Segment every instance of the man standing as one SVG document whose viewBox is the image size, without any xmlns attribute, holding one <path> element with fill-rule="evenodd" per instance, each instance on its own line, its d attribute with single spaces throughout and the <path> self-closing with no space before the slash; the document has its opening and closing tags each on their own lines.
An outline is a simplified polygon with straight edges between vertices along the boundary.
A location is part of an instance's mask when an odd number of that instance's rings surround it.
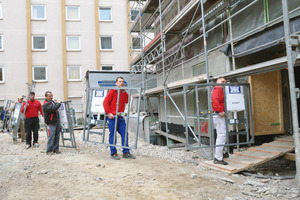
<svg viewBox="0 0 300 200">
<path fill-rule="evenodd" d="M 43 116 L 42 107 L 40 102 L 34 99 L 35 98 L 35 94 L 34 92 L 30 92 L 29 96 L 29 100 L 28 102 L 24 102 L 22 108 L 21 107 L 21 112 L 24 113 L 25 104 L 26 105 L 27 105 L 25 113 L 25 122 L 26 142 L 26 149 L 29 149 L 31 146 L 32 137 L 32 133 L 30 132 L 33 132 L 33 146 L 35 147 L 39 147 L 38 140 L 39 120 L 38 115 L 39 117 L 39 111 L 42 116 Z"/>
<path fill-rule="evenodd" d="M 217 134 L 216 145 L 220 145 L 215 148 L 215 155 L 213 163 L 215 164 L 219 164 L 228 165 L 228 163 L 223 160 L 223 150 L 224 146 L 223 146 L 226 142 L 226 124 L 225 117 L 226 113 L 225 112 L 224 101 L 224 97 L 223 86 L 218 85 L 213 88 L 212 93 L 212 107 L 214 112 L 213 119 L 214 123 L 216 127 Z M 227 80 L 223 77 L 221 77 L 217 79 L 216 83 L 221 84 L 225 84 Z"/>
<path fill-rule="evenodd" d="M 19 134 L 21 138 L 21 142 L 25 142 L 25 136 L 24 121 L 22 117 L 22 115 L 19 117 L 21 118 L 19 124 L 19 128 L 21 132 L 20 134 Z M 19 96 L 18 99 L 13 105 L 10 109 L 10 111 L 15 112 L 16 106 L 17 103 L 22 105 L 23 101 L 23 96 Z M 13 138 L 13 141 L 17 141 L 17 139 L 15 138 Z M 15 137 L 17 136 L 15 135 L 14 135 Z"/>
<path fill-rule="evenodd" d="M 48 125 L 48 139 L 46 152 L 48 155 L 52 155 L 53 153 L 60 154 L 59 147 L 59 142 L 61 127 L 60 123 L 58 110 L 61 105 L 61 103 L 56 101 L 57 100 L 53 101 L 53 95 L 50 91 L 46 91 L 45 94 L 45 100 L 43 104 L 44 120 L 47 125 Z"/>
<path fill-rule="evenodd" d="M 109 137 L 109 144 L 114 145 L 115 145 L 117 141 L 116 137 L 114 133 L 118 131 L 121 136 L 121 140 L 122 146 L 124 146 L 128 147 L 128 132 L 126 135 L 126 126 L 125 119 L 121 116 L 115 116 L 117 112 L 125 112 L 124 111 L 126 102 L 127 104 L 128 102 L 128 95 L 126 91 L 124 90 L 120 90 L 119 97 L 119 102 L 118 111 L 117 111 L 118 91 L 119 90 L 115 90 L 111 89 L 108 93 L 103 102 L 104 109 L 107 115 L 107 122 L 109 129 L 110 132 Z M 110 146 L 111 156 L 112 159 L 119 160 L 120 158 L 117 153 L 117 151 L 116 147 L 112 146 Z M 123 158 L 135 159 L 136 157 L 130 153 L 129 149 L 125 148 L 123 148 Z M 117 88 L 121 88 L 124 87 L 124 78 L 119 76 L 116 80 L 116 84 Z M 117 127 L 116 125 L 117 130 L 115 130 L 115 123 L 117 119 Z M 115 139 L 115 144 L 114 141 L 114 137 Z M 126 139 L 126 143 L 125 145 L 125 141 Z"/>
</svg>

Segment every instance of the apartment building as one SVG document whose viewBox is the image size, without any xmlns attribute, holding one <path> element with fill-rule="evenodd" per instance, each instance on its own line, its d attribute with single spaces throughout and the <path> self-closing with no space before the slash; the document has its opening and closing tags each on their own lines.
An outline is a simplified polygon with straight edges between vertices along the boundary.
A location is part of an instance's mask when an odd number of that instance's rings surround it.
<svg viewBox="0 0 300 200">
<path fill-rule="evenodd" d="M 27 95 L 28 90 L 28 86 L 32 81 L 36 81 L 35 91 L 36 93 L 36 99 L 43 101 L 45 91 L 49 90 L 53 92 L 55 100 L 71 100 L 78 117 L 82 116 L 84 110 L 85 98 L 85 75 L 88 70 L 99 70 L 106 71 L 110 70 L 121 71 L 125 71 L 129 69 L 129 63 L 128 46 L 130 42 L 128 34 L 128 8 L 127 1 L 123 0 L 51 0 L 48 1 L 40 0 L 28 0 L 24 1 L 12 0 L 0 0 L 0 108 L 6 105 L 7 100 L 14 100 L 21 95 Z"/>
</svg>

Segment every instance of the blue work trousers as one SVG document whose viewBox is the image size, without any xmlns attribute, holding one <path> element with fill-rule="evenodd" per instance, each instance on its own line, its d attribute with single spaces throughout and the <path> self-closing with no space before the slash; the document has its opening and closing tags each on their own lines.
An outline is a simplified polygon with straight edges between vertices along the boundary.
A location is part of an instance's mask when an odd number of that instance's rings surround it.
<svg viewBox="0 0 300 200">
<path fill-rule="evenodd" d="M 117 133 L 118 131 L 121 136 L 121 142 L 122 146 L 128 147 L 128 134 L 126 134 L 126 126 L 125 119 L 122 117 L 118 117 L 117 124 Z M 115 145 L 117 142 L 117 137 L 115 137 L 114 132 L 115 127 L 115 123 L 116 117 L 113 119 L 107 118 L 107 122 L 109 129 L 110 132 L 109 137 L 109 144 L 113 144 Z M 111 155 L 112 155 L 118 152 L 115 146 L 111 146 L 110 147 Z M 124 153 L 128 153 L 130 152 L 129 149 L 123 148 L 123 155 Z M 127 141 L 125 146 L 125 136 Z M 115 138 L 115 144 L 114 141 L 114 136 Z"/>
<path fill-rule="evenodd" d="M 49 125 L 48 126 L 48 139 L 46 152 L 50 152 L 59 150 L 59 143 L 61 127 L 60 124 L 51 124 Z"/>
</svg>

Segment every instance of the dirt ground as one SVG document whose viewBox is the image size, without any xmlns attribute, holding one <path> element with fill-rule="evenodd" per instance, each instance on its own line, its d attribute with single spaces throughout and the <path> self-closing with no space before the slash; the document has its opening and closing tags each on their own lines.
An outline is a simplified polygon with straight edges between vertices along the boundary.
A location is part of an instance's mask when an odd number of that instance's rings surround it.
<svg viewBox="0 0 300 200">
<path fill-rule="evenodd" d="M 281 180 L 261 179 L 240 175 L 229 175 L 204 168 L 200 164 L 203 159 L 198 152 L 190 152 L 183 150 L 170 150 L 166 148 L 152 145 L 139 141 L 139 148 L 131 152 L 138 157 L 134 160 L 123 159 L 119 160 L 112 160 L 109 155 L 109 148 L 98 144 L 82 142 L 82 131 L 75 131 L 77 145 L 77 149 L 61 147 L 62 154 L 49 156 L 45 152 L 47 138 L 45 132 L 40 131 L 39 138 L 40 148 L 25 149 L 25 143 L 13 143 L 11 135 L 0 133 L 0 199 L 6 200 L 49 199 L 76 199 L 134 199 L 138 200 L 159 199 L 214 199 L 218 200 L 245 199 L 300 199 L 297 192 L 295 180 Z M 181 157 L 178 162 L 176 156 Z"/>
</svg>

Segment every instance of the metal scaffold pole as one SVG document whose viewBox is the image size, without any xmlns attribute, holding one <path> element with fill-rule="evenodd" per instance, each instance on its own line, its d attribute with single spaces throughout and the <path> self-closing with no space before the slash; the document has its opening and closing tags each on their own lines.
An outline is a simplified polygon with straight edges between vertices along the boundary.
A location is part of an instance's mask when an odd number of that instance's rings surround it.
<svg viewBox="0 0 300 200">
<path fill-rule="evenodd" d="M 201 10 L 202 18 L 203 36 L 204 47 L 205 57 L 206 72 L 207 78 L 207 84 L 209 84 L 210 80 L 209 73 L 208 59 L 207 44 L 206 35 L 205 24 L 204 13 L 204 9 L 203 0 L 201 0 Z M 209 85 L 207 86 L 207 90 L 208 94 L 207 93 L 208 101 L 208 111 L 212 112 L 211 95 L 211 89 Z M 213 120 L 212 115 L 208 115 L 210 116 L 210 132 L 211 136 L 213 136 L 214 131 L 214 127 L 212 121 Z M 213 141 L 211 141 L 210 142 L 212 145 Z M 210 137 L 211 139 L 215 137 L 211 137 Z M 213 148 L 212 151 L 213 153 Z"/>
<path fill-rule="evenodd" d="M 164 95 L 164 106 L 165 120 L 165 124 L 166 138 L 169 138 L 168 137 L 168 128 L 167 107 L 167 103 L 166 82 L 165 70 L 164 55 L 164 36 L 162 26 L 162 7 L 161 0 L 159 0 L 159 17 L 160 21 L 161 39 L 161 44 L 162 52 L 161 57 L 162 61 L 163 77 Z M 167 147 L 169 144 L 169 140 L 167 139 Z"/>
<path fill-rule="evenodd" d="M 145 92 L 146 88 L 145 85 L 146 79 L 146 75 L 145 70 L 146 72 L 146 67 L 147 67 L 144 61 L 143 44 L 142 26 L 142 15 L 144 15 L 140 12 L 142 11 L 141 4 L 141 0 L 139 0 L 139 22 L 140 30 L 139 34 L 140 38 L 140 42 L 141 56 L 141 60 L 143 64 L 141 67 L 142 73 L 142 87 L 143 103 L 143 111 L 146 112 L 146 107 Z"/>
<path fill-rule="evenodd" d="M 290 27 L 289 22 L 288 7 L 287 0 L 282 0 L 283 19 L 284 25 L 285 41 L 286 45 L 286 49 L 288 66 L 289 81 L 290 89 L 291 105 L 292 111 L 293 133 L 295 149 L 296 172 L 297 172 L 296 176 L 298 188 L 298 192 L 300 192 L 300 157 L 299 152 L 300 154 L 299 137 L 299 125 L 297 109 L 296 95 L 295 88 L 295 81 L 294 66 L 293 59 L 292 44 L 292 40 L 290 34 Z"/>
</svg>

